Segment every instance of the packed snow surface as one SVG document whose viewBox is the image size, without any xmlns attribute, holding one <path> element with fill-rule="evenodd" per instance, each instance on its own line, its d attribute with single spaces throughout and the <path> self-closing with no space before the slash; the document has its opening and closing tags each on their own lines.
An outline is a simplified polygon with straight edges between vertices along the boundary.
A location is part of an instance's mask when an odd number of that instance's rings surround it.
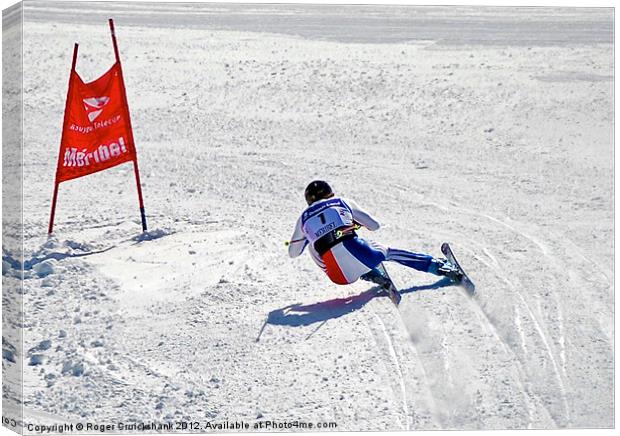
<svg viewBox="0 0 620 436">
<path fill-rule="evenodd" d="M 283 420 L 338 423 L 338 430 L 613 427 L 613 13 L 611 9 L 401 8 L 270 6 L 218 6 L 95 4 L 78 11 L 59 4 L 26 3 L 24 31 L 24 193 L 25 209 L 24 354 L 12 329 L 22 324 L 16 311 L 6 311 L 2 369 L 24 361 L 24 404 L 28 423 L 91 421 L 101 423 L 188 420 L 203 422 Z M 474 296 L 435 277 L 392 264 L 386 266 L 404 297 L 398 310 L 365 281 L 344 287 L 332 284 L 308 257 L 290 260 L 284 245 L 303 206 L 303 188 L 314 178 L 327 179 L 339 194 L 353 198 L 383 223 L 380 231 L 359 233 L 394 247 L 440 255 L 440 242 L 447 241 L 478 287 Z M 141 234 L 132 164 L 61 184 L 54 237 L 46 235 L 73 43 L 80 42 L 77 70 L 88 81 L 104 73 L 114 61 L 106 17 L 115 18 L 143 184 L 149 232 Z M 8 282 L 18 280 L 19 258 L 3 249 L 3 275 Z M 14 405 L 19 386 L 8 384 L 3 393 L 5 408 Z M 17 291 L 5 286 L 5 303 Z"/>
</svg>

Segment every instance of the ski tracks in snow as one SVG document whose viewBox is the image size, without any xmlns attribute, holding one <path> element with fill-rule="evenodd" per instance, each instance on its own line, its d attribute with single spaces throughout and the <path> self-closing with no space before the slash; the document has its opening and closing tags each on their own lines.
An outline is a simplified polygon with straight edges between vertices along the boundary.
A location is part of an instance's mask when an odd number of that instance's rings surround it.
<svg viewBox="0 0 620 436">
<path fill-rule="evenodd" d="M 559 278 L 563 270 L 570 267 L 561 262 L 561 255 L 556 248 L 542 239 L 545 232 L 539 231 L 536 237 L 519 223 L 507 218 L 499 218 L 451 203 L 446 205 L 420 199 L 422 203 L 438 209 L 448 217 L 459 215 L 458 225 L 474 225 L 479 219 L 491 225 L 477 227 L 486 229 L 495 238 L 487 242 L 484 238 L 485 233 L 471 232 L 458 228 L 448 232 L 439 232 L 433 229 L 432 235 L 458 244 L 458 253 L 476 261 L 463 263 L 478 286 L 478 294 L 471 298 L 471 309 L 484 330 L 493 337 L 505 356 L 515 363 L 519 376 L 515 381 L 523 392 L 528 425 L 533 426 L 545 425 L 545 417 L 533 411 L 541 406 L 548 410 L 548 418 L 557 426 L 562 427 L 571 424 L 571 408 L 568 401 L 567 376 L 567 343 L 564 311 L 556 282 L 536 283 L 534 287 L 525 285 L 524 279 L 530 286 L 532 278 L 543 279 L 550 273 Z M 522 250 L 521 246 L 498 246 L 493 243 L 502 234 L 526 241 L 538 255 L 537 265 L 541 265 L 543 273 L 527 271 L 532 268 L 528 264 L 517 267 L 511 265 L 514 259 L 519 260 Z M 552 401 L 546 399 L 548 392 L 543 388 L 535 389 L 537 379 L 543 382 L 546 370 L 545 359 L 550 363 L 549 374 L 555 382 L 559 408 L 554 408 Z M 505 301 L 498 300 L 490 286 L 494 281 L 510 291 Z M 532 364 L 533 355 L 539 355 L 543 363 L 542 368 Z M 543 306 L 540 285 L 547 287 L 547 296 Z M 548 331 L 549 325 L 542 320 L 543 314 L 547 322 L 551 322 L 552 332 Z M 569 247 L 569 254 L 576 257 L 574 247 Z M 583 281 L 569 278 L 573 285 Z M 484 269 L 476 271 L 475 266 L 476 262 Z M 507 302 L 515 297 L 512 307 Z M 450 370 L 444 368 L 445 374 L 450 374 Z M 464 235 L 474 234 L 477 239 Z M 463 221 L 463 216 L 472 217 Z M 485 277 L 490 272 L 492 277 Z"/>
<path fill-rule="evenodd" d="M 562 418 L 558 417 L 556 413 L 550 412 L 550 416 L 557 426 L 567 426 L 570 422 L 570 412 L 567 400 L 567 394 L 564 382 L 565 368 L 558 364 L 554 348 L 550 344 L 548 338 L 539 320 L 522 292 L 523 286 L 515 283 L 519 276 L 519 271 L 509 270 L 506 266 L 502 267 L 495 257 L 490 254 L 491 250 L 487 246 L 483 246 L 469 238 L 470 248 L 466 249 L 471 257 L 477 260 L 491 270 L 497 279 L 504 283 L 513 293 L 518 298 L 518 302 L 525 311 L 543 345 L 545 352 L 551 363 L 554 377 L 557 384 L 562 405 Z M 470 209 L 454 206 L 454 209 L 462 213 L 480 216 L 503 226 L 518 236 L 526 239 L 541 253 L 548 264 L 554 264 L 555 260 L 546 244 L 541 241 L 536 237 L 529 235 L 503 220 L 494 217 L 484 213 L 479 213 Z M 508 348 L 512 349 L 512 343 L 508 343 L 497 334 L 497 328 L 487 315 L 477 298 L 476 304 L 501 342 L 504 349 L 508 352 Z M 523 347 L 522 352 L 514 354 L 521 366 L 537 348 L 532 348 L 528 354 Z M 493 266 L 476 254 L 473 248 L 477 247 L 482 248 L 482 252 L 495 262 Z M 524 339 L 523 323 L 515 321 L 514 325 L 521 339 Z M 561 320 L 558 326 L 560 344 L 564 344 L 563 324 Z M 560 320 L 562 311 L 561 306 L 557 305 Z M 566 353 L 563 348 L 559 352 L 560 357 Z M 557 293 L 554 289 L 553 295 L 557 302 Z M 513 307 L 518 308 L 519 304 Z"/>
<path fill-rule="evenodd" d="M 591 303 L 597 313 L 606 314 L 601 318 L 595 318 L 605 336 L 611 338 L 613 329 L 605 295 L 605 288 L 610 285 L 608 272 L 601 266 L 586 258 L 571 240 L 546 228 L 542 229 L 507 218 L 496 217 L 454 204 L 446 205 L 425 202 L 451 216 L 455 214 L 472 218 L 458 221 L 474 224 L 480 218 L 495 227 L 483 226 L 494 239 L 485 242 L 485 233 L 476 233 L 477 239 L 465 236 L 470 232 L 460 229 L 441 236 L 462 241 L 459 250 L 480 264 L 484 270 L 472 271 L 475 262 L 468 268 L 480 290 L 473 300 L 487 319 L 487 323 L 498 333 L 498 338 L 514 353 L 526 386 L 531 386 L 532 379 L 545 380 L 538 372 L 545 369 L 544 360 L 542 369 L 532 363 L 532 355 L 544 350 L 556 385 L 560 408 L 555 408 L 545 389 L 538 389 L 536 402 L 542 404 L 549 412 L 549 416 L 558 427 L 570 426 L 574 421 L 570 410 L 577 410 L 569 402 L 569 388 L 566 384 L 576 377 L 569 371 L 569 344 L 565 311 L 569 310 L 573 320 L 576 314 L 571 304 L 582 304 L 582 285 L 592 283 L 604 293 L 592 299 Z M 505 298 L 516 297 L 512 310 L 512 322 L 505 316 L 507 309 L 492 293 L 491 282 L 501 283 L 511 291 Z M 587 275 L 583 265 L 591 266 L 601 274 L 605 284 L 593 281 L 591 274 Z M 509 238 L 517 238 L 515 244 L 506 245 L 492 233 L 499 230 Z M 541 346 L 537 346 L 530 332 L 534 332 Z M 485 277 L 484 269 L 491 273 L 491 277 Z M 519 244 L 519 239 L 526 245 Z"/>
<path fill-rule="evenodd" d="M 441 424 L 437 409 L 437 405 L 429 381 L 428 375 L 415 347 L 409 339 L 409 334 L 403 321 L 401 310 L 397 308 L 386 298 L 378 298 L 369 305 L 366 323 L 377 344 L 377 358 L 383 361 L 388 369 L 387 374 L 387 382 L 391 384 L 395 393 L 401 400 L 401 410 L 403 418 L 403 430 L 409 430 L 420 428 L 441 428 Z"/>
<path fill-rule="evenodd" d="M 400 393 L 402 400 L 402 409 L 404 416 L 404 423 L 405 421 L 404 430 L 410 430 L 407 392 L 403 375 L 400 364 L 393 345 L 392 341 L 380 316 L 378 316 L 373 310 L 373 315 L 381 329 L 393 363 L 400 387 Z"/>
</svg>

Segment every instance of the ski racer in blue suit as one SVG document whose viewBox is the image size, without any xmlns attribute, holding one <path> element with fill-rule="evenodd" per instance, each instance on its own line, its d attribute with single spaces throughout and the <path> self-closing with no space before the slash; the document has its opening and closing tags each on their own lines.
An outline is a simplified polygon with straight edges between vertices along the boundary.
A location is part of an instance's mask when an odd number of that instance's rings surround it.
<svg viewBox="0 0 620 436">
<path fill-rule="evenodd" d="M 318 180 L 310 183 L 305 190 L 305 197 L 308 205 L 297 221 L 289 246 L 289 257 L 294 258 L 300 256 L 307 246 L 314 261 L 328 276 L 334 283 L 343 285 L 352 283 L 360 279 L 374 281 L 377 273 L 376 267 L 383 261 L 392 261 L 420 271 L 440 276 L 446 276 L 453 280 L 458 280 L 458 271 L 444 259 L 400 249 L 388 247 L 358 237 L 355 231 L 360 225 L 371 231 L 379 230 L 380 224 L 353 201 L 336 197 L 328 182 Z"/>
</svg>

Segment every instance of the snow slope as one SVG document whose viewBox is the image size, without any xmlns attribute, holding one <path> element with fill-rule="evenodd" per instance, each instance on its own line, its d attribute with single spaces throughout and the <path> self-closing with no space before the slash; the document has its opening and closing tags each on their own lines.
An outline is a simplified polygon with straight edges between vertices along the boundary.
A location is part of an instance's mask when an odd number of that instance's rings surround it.
<svg viewBox="0 0 620 436">
<path fill-rule="evenodd" d="M 131 164 L 61 185 L 54 238 L 47 240 L 46 231 L 72 44 L 80 42 L 79 73 L 91 80 L 106 70 L 114 59 L 105 20 L 95 25 L 26 21 L 24 48 L 26 259 L 24 339 L 25 405 L 30 422 L 128 422 L 186 420 L 205 422 L 280 420 L 338 423 L 338 430 L 613 427 L 613 417 L 613 65 L 612 45 L 603 41 L 537 43 L 535 29 L 526 42 L 476 43 L 456 39 L 358 42 L 304 38 L 289 34 L 123 24 L 120 11 L 117 29 L 137 145 L 150 232 L 141 236 Z M 307 256 L 290 261 L 283 246 L 303 205 L 303 187 L 317 176 L 330 181 L 339 193 L 355 199 L 384 224 L 378 232 L 361 234 L 393 246 L 439 255 L 440 242 L 448 241 L 478 287 L 473 297 L 441 280 L 392 264 L 387 268 L 404 295 L 399 310 L 365 282 L 342 287 L 330 283 Z M 548 15 L 577 21 L 587 29 L 612 21 L 610 10 L 567 12 Z M 15 275 L 14 253 L 3 252 L 3 275 Z M 496 12 L 507 26 L 524 18 L 506 9 Z M 12 405 L 10 384 L 4 392 L 5 407 Z M 4 337 L 3 348 L 13 346 L 18 338 Z M 4 323 L 20 323 L 14 313 Z M 3 358 L 3 370 L 14 363 Z"/>
</svg>

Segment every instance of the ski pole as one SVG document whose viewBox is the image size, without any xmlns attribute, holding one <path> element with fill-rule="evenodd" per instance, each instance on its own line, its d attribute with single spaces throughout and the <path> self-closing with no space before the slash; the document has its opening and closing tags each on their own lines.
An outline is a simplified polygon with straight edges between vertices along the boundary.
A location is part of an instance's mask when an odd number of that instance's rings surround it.
<svg viewBox="0 0 620 436">
<path fill-rule="evenodd" d="M 305 240 L 307 238 L 303 237 L 305 238 L 301 238 L 288 241 L 285 241 L 285 246 L 288 246 L 294 243 L 300 242 Z"/>
</svg>

